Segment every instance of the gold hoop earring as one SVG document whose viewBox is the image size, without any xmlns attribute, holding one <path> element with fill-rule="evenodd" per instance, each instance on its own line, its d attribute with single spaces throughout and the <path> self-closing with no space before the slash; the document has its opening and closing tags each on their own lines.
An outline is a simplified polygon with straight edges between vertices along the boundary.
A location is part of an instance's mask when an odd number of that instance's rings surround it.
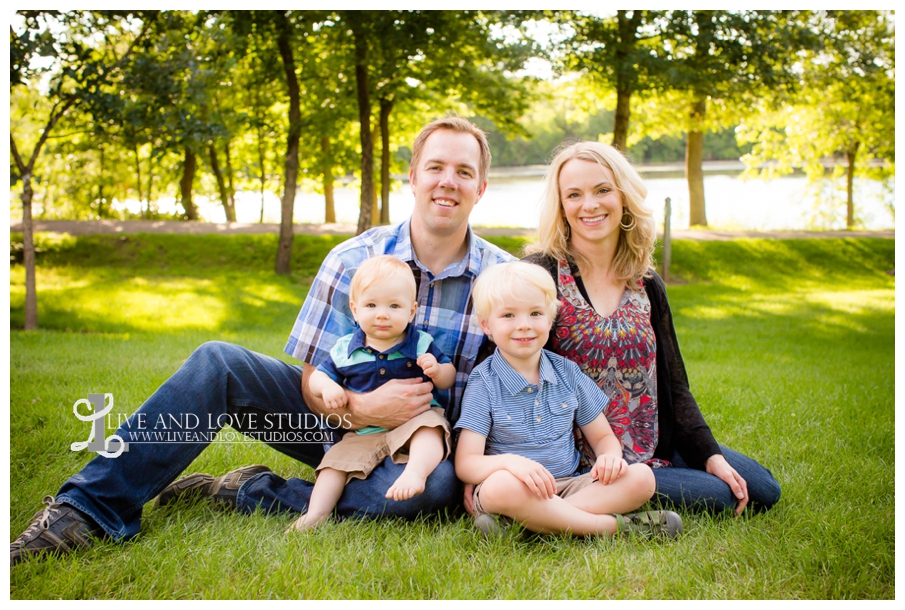
<svg viewBox="0 0 905 610">
<path fill-rule="evenodd" d="M 635 217 L 626 212 L 623 212 L 623 217 L 620 222 L 620 228 L 624 231 L 628 232 L 634 229 L 637 223 Z M 624 221 L 627 216 L 630 220 L 630 223 L 628 225 L 624 224 Z"/>
</svg>

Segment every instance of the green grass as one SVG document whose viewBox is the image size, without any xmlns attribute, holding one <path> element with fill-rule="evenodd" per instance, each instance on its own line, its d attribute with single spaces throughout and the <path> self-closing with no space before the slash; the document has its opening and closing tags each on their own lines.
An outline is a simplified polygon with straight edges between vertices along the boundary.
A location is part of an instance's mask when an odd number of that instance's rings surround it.
<svg viewBox="0 0 905 610">
<path fill-rule="evenodd" d="M 308 535 L 283 536 L 293 517 L 231 514 L 200 504 L 176 504 L 165 509 L 146 508 L 141 536 L 129 543 L 101 542 L 85 552 L 22 564 L 11 571 L 10 597 L 23 598 L 439 598 L 776 598 L 891 599 L 895 597 L 894 454 L 894 276 L 894 241 L 879 239 L 676 241 L 670 298 L 692 388 L 718 440 L 761 461 L 775 473 L 783 488 L 783 499 L 771 512 L 740 518 L 685 514 L 686 534 L 675 542 L 507 538 L 486 540 L 460 515 L 416 521 L 342 522 Z M 153 236 L 54 238 L 39 234 L 39 331 L 23 333 L 24 273 L 20 265 L 11 266 L 10 502 L 11 538 L 26 526 L 44 494 L 53 492 L 91 457 L 68 446 L 87 437 L 87 426 L 72 416 L 72 403 L 89 392 L 114 391 L 117 413 L 132 413 L 202 341 L 221 338 L 280 358 L 288 331 L 323 255 L 342 238 L 296 236 L 292 277 L 277 277 L 271 272 L 276 236 Z M 214 444 L 189 469 L 219 473 L 243 464 L 265 463 L 284 476 L 312 477 L 311 469 L 258 443 Z M 509 238 L 504 245 L 515 252 L 523 242 Z"/>
</svg>

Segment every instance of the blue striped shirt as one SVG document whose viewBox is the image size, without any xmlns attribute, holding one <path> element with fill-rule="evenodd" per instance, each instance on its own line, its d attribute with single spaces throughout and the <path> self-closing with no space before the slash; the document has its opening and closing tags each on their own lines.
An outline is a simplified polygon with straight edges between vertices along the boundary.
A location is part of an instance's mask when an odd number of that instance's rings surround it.
<svg viewBox="0 0 905 610">
<path fill-rule="evenodd" d="M 462 412 L 454 427 L 471 430 L 486 438 L 485 455 L 517 454 L 539 462 L 555 477 L 572 476 L 578 468 L 580 455 L 573 435 L 573 425 L 586 426 L 602 413 L 610 400 L 591 379 L 584 374 L 574 362 L 546 350 L 541 351 L 539 385 L 531 384 L 511 367 L 498 351 L 475 368 L 471 375 L 462 403 Z"/>
<path fill-rule="evenodd" d="M 455 421 L 465 386 L 484 338 L 472 306 L 471 291 L 473 282 L 483 269 L 501 262 L 514 261 L 514 257 L 472 233 L 469 226 L 467 252 L 462 260 L 454 263 L 435 276 L 417 259 L 410 240 L 410 220 L 399 225 L 374 228 L 335 247 L 325 259 L 313 282 L 284 349 L 287 354 L 316 366 L 328 359 L 333 345 L 342 337 L 353 332 L 356 327 L 349 305 L 351 276 L 364 260 L 377 255 L 388 254 L 408 263 L 416 279 L 418 309 L 411 327 L 429 333 L 440 350 L 449 356 L 457 371 L 456 382 L 450 390 L 436 392 L 435 396 L 451 421 Z"/>
</svg>

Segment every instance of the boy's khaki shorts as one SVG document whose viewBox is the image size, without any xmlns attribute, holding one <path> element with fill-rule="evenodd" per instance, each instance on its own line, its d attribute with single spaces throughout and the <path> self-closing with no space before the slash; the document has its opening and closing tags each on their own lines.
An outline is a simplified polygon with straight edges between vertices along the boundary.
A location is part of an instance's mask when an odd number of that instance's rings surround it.
<svg viewBox="0 0 905 610">
<path fill-rule="evenodd" d="M 346 484 L 353 478 L 364 479 L 388 456 L 397 464 L 408 463 L 408 442 L 418 429 L 434 427 L 442 429 L 444 450 L 442 459 L 446 459 L 451 452 L 450 427 L 442 409 L 434 407 L 392 430 L 365 435 L 359 435 L 353 432 L 348 433 L 328 451 L 317 468 L 316 473 L 327 467 L 347 473 Z"/>
<path fill-rule="evenodd" d="M 562 498 L 566 498 L 574 494 L 595 482 L 591 477 L 590 472 L 582 475 L 556 478 L 556 495 Z M 480 490 L 484 483 L 482 482 L 475 487 L 473 494 L 473 503 L 476 517 L 480 514 L 490 514 L 481 505 L 479 497 Z"/>
</svg>

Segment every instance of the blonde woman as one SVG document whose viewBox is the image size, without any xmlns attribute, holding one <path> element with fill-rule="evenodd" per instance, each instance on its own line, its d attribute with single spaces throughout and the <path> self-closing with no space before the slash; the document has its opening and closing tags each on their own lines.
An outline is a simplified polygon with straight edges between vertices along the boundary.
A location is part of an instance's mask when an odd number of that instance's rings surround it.
<svg viewBox="0 0 905 610">
<path fill-rule="evenodd" d="M 621 444 L 627 463 L 645 463 L 653 468 L 657 485 L 655 498 L 667 505 L 718 511 L 732 509 L 739 515 L 746 506 L 764 510 L 779 501 L 780 487 L 770 472 L 752 459 L 717 444 L 689 388 L 662 279 L 651 268 L 656 235 L 652 210 L 645 205 L 646 189 L 638 173 L 618 150 L 601 143 L 581 142 L 561 149 L 548 170 L 538 238 L 526 260 L 544 267 L 555 278 L 561 305 L 547 348 L 576 362 L 611 398 L 605 413 Z"/>
</svg>

